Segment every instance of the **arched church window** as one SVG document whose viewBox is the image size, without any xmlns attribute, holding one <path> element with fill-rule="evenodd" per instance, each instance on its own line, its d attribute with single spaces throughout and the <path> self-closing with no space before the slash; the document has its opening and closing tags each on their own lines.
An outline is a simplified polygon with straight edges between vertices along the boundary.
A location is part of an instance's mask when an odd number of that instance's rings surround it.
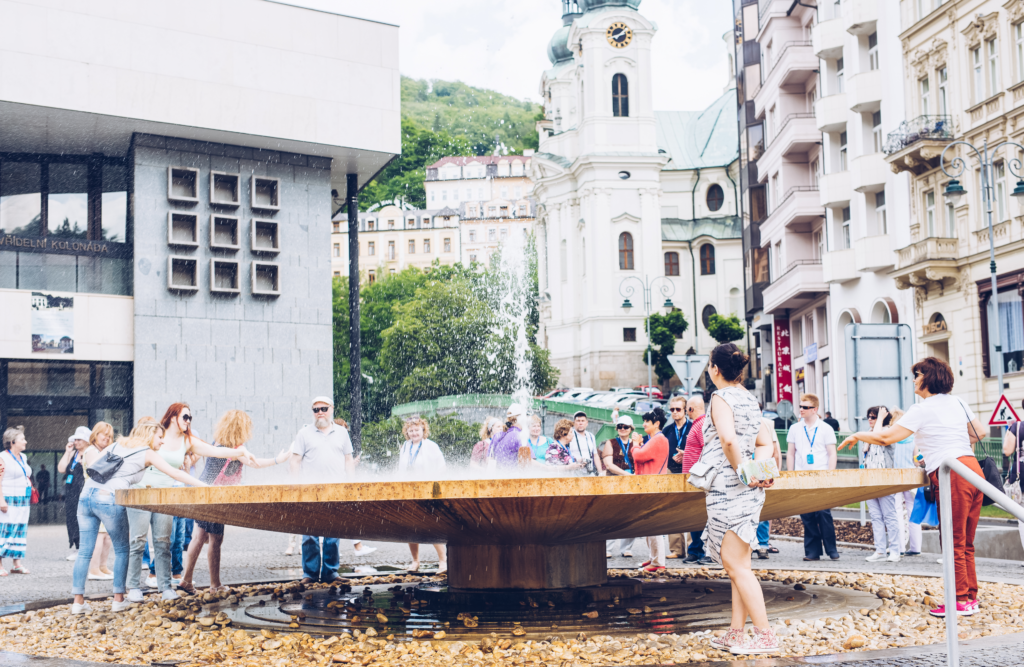
<svg viewBox="0 0 1024 667">
<path fill-rule="evenodd" d="M 619 262 L 620 270 L 634 270 L 633 244 L 633 239 L 630 233 L 626 232 L 622 232 L 619 237 Z"/>
<path fill-rule="evenodd" d="M 665 260 L 665 276 L 679 276 L 679 256 L 677 252 L 666 252 L 664 256 Z"/>
<path fill-rule="evenodd" d="M 629 111 L 628 82 L 624 74 L 618 73 L 613 76 L 612 86 L 613 100 L 613 116 L 618 117 L 629 117 Z"/>
<path fill-rule="evenodd" d="M 710 322 L 710 316 L 717 314 L 717 311 L 714 306 L 709 304 L 710 305 L 705 306 L 702 312 L 702 322 L 706 330 L 709 326 Z"/>
<path fill-rule="evenodd" d="M 708 243 L 700 247 L 700 261 L 701 275 L 714 275 L 716 271 L 715 268 L 715 248 L 712 244 Z"/>
<path fill-rule="evenodd" d="M 721 209 L 724 203 L 724 192 L 721 186 L 717 184 L 712 184 L 708 189 L 706 199 L 708 209 L 713 212 L 718 211 Z"/>
</svg>

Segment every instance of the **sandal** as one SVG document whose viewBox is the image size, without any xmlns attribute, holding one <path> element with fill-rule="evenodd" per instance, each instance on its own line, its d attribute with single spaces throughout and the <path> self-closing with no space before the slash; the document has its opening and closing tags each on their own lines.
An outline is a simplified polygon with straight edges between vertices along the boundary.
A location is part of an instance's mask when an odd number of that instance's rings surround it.
<svg viewBox="0 0 1024 667">
<path fill-rule="evenodd" d="M 15 574 L 31 574 L 31 572 L 23 566 L 15 566 L 10 569 L 10 573 Z"/>
<path fill-rule="evenodd" d="M 0 568 L 0 577 L 8 576 L 9 574 L 9 572 L 1 567 Z"/>
<path fill-rule="evenodd" d="M 183 581 L 177 585 L 178 589 L 185 592 L 190 595 L 196 595 L 196 589 L 192 583 L 187 583 Z"/>
<path fill-rule="evenodd" d="M 776 554 L 780 553 L 778 549 L 772 545 L 770 543 L 767 552 L 770 554 Z"/>
</svg>

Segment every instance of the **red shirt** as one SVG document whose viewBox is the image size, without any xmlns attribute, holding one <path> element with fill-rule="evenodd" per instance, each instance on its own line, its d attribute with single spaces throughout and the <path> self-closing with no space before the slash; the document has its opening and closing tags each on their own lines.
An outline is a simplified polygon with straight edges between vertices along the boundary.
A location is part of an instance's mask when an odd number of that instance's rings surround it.
<svg viewBox="0 0 1024 667">
<path fill-rule="evenodd" d="M 702 451 L 704 444 L 702 429 L 704 419 L 706 415 L 702 415 L 695 420 L 687 438 L 682 464 L 682 473 L 688 474 L 691 468 L 698 460 Z"/>
<path fill-rule="evenodd" d="M 663 474 L 667 472 L 667 466 L 669 447 L 669 440 L 659 431 L 645 443 L 632 449 L 636 475 L 648 475 Z"/>
</svg>

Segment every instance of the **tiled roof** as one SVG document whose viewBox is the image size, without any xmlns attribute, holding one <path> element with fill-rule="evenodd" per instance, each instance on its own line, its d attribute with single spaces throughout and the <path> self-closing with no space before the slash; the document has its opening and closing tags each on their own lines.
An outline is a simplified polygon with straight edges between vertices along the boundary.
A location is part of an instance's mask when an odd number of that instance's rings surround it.
<svg viewBox="0 0 1024 667">
<path fill-rule="evenodd" d="M 517 155 L 493 155 L 489 156 L 452 156 L 441 158 L 427 168 L 436 168 L 447 165 L 452 164 L 460 166 L 464 166 L 472 162 L 487 164 L 497 164 L 503 160 L 510 163 L 517 158 L 522 161 L 528 164 L 531 158 L 529 156 Z"/>
<path fill-rule="evenodd" d="M 717 239 L 739 239 L 742 235 L 742 222 L 738 216 L 726 216 L 717 218 L 699 218 L 695 220 L 672 218 L 663 218 L 661 222 L 662 236 L 663 241 L 684 241 L 693 240 L 701 236 L 706 236 Z"/>
<path fill-rule="evenodd" d="M 736 119 L 736 89 L 730 89 L 702 112 L 673 111 L 655 111 L 657 145 L 669 154 L 671 161 L 663 168 L 667 170 L 679 170 L 729 165 L 738 158 L 738 129 Z"/>
</svg>

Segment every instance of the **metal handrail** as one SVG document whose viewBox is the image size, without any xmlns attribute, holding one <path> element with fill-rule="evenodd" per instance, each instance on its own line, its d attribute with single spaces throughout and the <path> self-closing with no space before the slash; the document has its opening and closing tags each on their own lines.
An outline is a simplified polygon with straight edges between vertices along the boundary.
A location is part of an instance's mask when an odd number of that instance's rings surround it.
<svg viewBox="0 0 1024 667">
<path fill-rule="evenodd" d="M 945 526 L 940 532 L 943 558 L 943 572 L 947 646 L 947 664 L 951 667 L 959 667 L 959 645 L 957 627 L 955 567 L 953 549 L 951 486 L 951 472 L 955 472 L 963 479 L 994 500 L 996 504 L 1019 520 L 1024 522 L 1024 508 L 1013 501 L 1001 491 L 955 458 L 948 458 L 942 462 L 939 468 L 939 493 L 940 527 Z"/>
</svg>

